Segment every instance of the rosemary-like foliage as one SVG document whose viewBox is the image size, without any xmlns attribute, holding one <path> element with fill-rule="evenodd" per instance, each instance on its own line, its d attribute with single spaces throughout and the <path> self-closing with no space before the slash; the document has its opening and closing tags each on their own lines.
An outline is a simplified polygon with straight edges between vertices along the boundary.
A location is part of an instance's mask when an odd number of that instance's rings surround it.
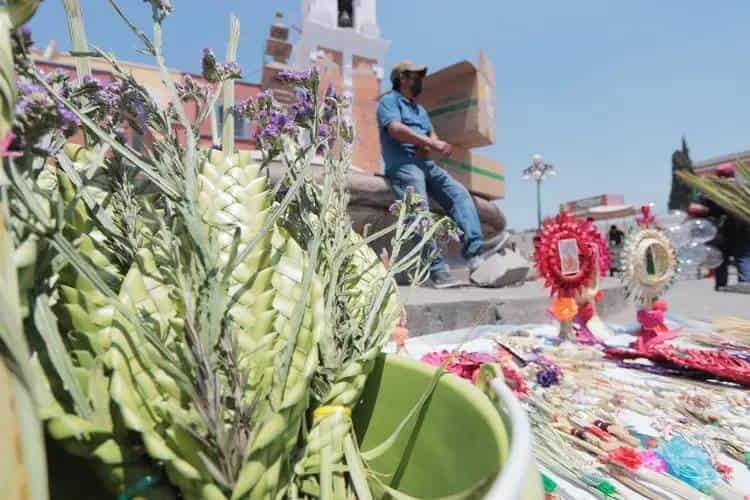
<svg viewBox="0 0 750 500">
<path fill-rule="evenodd" d="M 285 109 L 268 92 L 235 106 L 232 82 L 241 72 L 235 61 L 240 22 L 232 19 L 227 62 L 218 63 L 210 50 L 203 55 L 205 87 L 188 78 L 174 82 L 162 55 L 162 23 L 172 6 L 152 0 L 152 36 L 137 27 L 115 0 L 108 1 L 159 66 L 171 103 L 162 110 L 111 54 L 88 49 L 79 0 L 65 0 L 73 42 L 80 60 L 78 80 L 62 75 L 43 75 L 29 59 L 25 45 L 16 50 L 16 69 L 24 85 L 15 122 L 17 158 L 6 157 L 7 197 L 15 240 L 33 254 L 23 292 L 29 314 L 24 328 L 36 347 L 39 360 L 35 378 L 44 387 L 41 408 L 49 433 L 70 452 L 90 459 L 111 491 L 123 494 L 150 477 L 142 493 L 152 498 L 267 498 L 285 496 L 368 497 L 367 471 L 349 427 L 339 442 L 316 446 L 322 428 L 339 422 L 315 419 L 311 429 L 307 424 L 319 404 L 350 408 L 356 404 L 375 359 L 402 313 L 393 276 L 409 271 L 418 285 L 429 273 L 421 251 L 432 238 L 456 232 L 448 219 L 431 216 L 424 201 L 412 194 L 393 206 L 394 224 L 376 234 L 360 236 L 352 230 L 346 188 L 353 138 L 346 99 L 321 89 L 316 71 L 283 73 L 298 99 Z M 226 115 L 244 114 L 253 122 L 259 157 L 234 151 L 233 134 L 227 125 L 220 150 L 205 151 L 197 146 L 200 127 L 220 95 L 231 108 Z M 111 64 L 114 81 L 106 85 L 90 77 L 88 57 L 96 57 Z M 389 260 L 383 263 L 367 246 L 373 239 L 391 235 Z M 151 139 L 138 149 L 127 143 L 120 131 L 124 125 Z M 283 169 L 279 185 L 268 185 L 267 174 L 274 164 Z M 76 130 L 84 130 L 85 147 L 67 144 L 67 138 Z M 184 107 L 194 101 L 198 112 L 191 122 Z M 312 167 L 316 155 L 323 158 L 323 168 Z"/>
</svg>

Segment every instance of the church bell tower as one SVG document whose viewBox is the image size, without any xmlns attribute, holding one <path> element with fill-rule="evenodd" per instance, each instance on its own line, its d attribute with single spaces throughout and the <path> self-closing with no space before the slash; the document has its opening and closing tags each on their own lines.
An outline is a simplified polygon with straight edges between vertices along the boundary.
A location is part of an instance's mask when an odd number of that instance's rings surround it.
<svg viewBox="0 0 750 500">
<path fill-rule="evenodd" d="M 385 54 L 391 43 L 381 38 L 376 16 L 376 0 L 302 0 L 302 23 L 300 39 L 295 45 L 294 56 L 294 65 L 299 68 L 307 68 L 314 64 L 319 68 L 323 85 L 331 84 L 337 91 L 349 93 L 352 97 L 351 117 L 354 123 L 356 135 L 354 150 L 354 166 L 369 172 L 379 172 L 381 165 L 378 133 L 375 116 L 380 87 L 380 81 L 384 73 L 383 67 Z"/>
</svg>

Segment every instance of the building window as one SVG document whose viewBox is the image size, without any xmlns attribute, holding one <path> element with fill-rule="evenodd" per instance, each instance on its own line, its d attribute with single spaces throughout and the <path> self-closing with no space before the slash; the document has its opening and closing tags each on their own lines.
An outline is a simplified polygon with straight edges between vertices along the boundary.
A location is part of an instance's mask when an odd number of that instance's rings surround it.
<svg viewBox="0 0 750 500">
<path fill-rule="evenodd" d="M 354 17 L 353 0 L 338 0 L 338 26 L 344 28 L 352 28 L 354 25 Z"/>
<path fill-rule="evenodd" d="M 235 134 L 235 138 L 246 140 L 250 139 L 250 120 L 246 117 L 235 114 L 234 118 Z M 222 104 L 217 103 L 216 108 L 217 132 L 219 136 L 221 136 L 223 127 L 224 117 L 224 109 Z"/>
</svg>

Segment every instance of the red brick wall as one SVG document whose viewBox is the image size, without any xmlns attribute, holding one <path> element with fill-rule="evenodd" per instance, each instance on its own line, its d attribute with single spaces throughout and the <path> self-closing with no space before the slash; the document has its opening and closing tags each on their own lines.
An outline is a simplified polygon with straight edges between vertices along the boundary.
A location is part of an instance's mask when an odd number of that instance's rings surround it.
<svg viewBox="0 0 750 500">
<path fill-rule="evenodd" d="M 376 111 L 379 92 L 379 81 L 374 71 L 375 60 L 354 56 L 353 61 L 353 93 L 352 114 L 355 130 L 354 165 L 373 173 L 379 173 L 381 169 L 381 158 L 378 128 L 376 121 Z"/>
<path fill-rule="evenodd" d="M 381 162 L 379 139 L 376 121 L 376 110 L 379 93 L 379 80 L 374 72 L 375 60 L 355 56 L 352 62 L 353 66 L 352 83 L 352 117 L 356 132 L 354 148 L 354 165 L 372 173 L 379 173 Z M 325 90 L 329 84 L 340 94 L 343 88 L 343 73 L 342 68 L 343 58 L 341 52 L 323 47 L 319 47 L 326 57 L 317 64 L 321 77 L 321 89 Z"/>
<path fill-rule="evenodd" d="M 241 81 L 235 83 L 235 102 L 239 103 L 258 94 L 262 90 L 260 85 Z M 75 68 L 69 64 L 61 64 L 49 61 L 37 61 L 37 66 L 45 73 L 58 69 L 64 71 L 75 79 Z M 199 132 L 199 142 L 201 146 L 208 147 L 213 146 L 210 116 L 201 125 Z M 115 78 L 109 71 L 93 70 L 93 75 L 104 84 L 110 83 Z M 188 101 L 184 104 L 188 117 L 192 122 L 197 116 L 197 104 L 193 101 Z M 256 149 L 252 141 L 248 139 L 236 138 L 235 143 L 237 149 Z M 83 134 L 79 132 L 70 139 L 72 143 L 83 144 Z M 132 131 L 126 124 L 124 127 L 126 134 L 132 142 Z M 206 83 L 200 75 L 189 74 L 200 83 Z M 143 141 L 149 144 L 153 138 L 149 137 Z M 180 136 L 184 142 L 184 131 L 180 131 Z M 153 71 L 158 71 L 155 67 Z M 222 102 L 220 97 L 218 102 Z"/>
<path fill-rule="evenodd" d="M 330 84 L 336 92 L 340 94 L 343 88 L 343 72 L 342 67 L 343 56 L 341 52 L 323 47 L 319 47 L 319 50 L 323 52 L 325 57 L 317 63 L 317 68 L 320 74 L 321 83 L 319 88 L 324 92 Z"/>
</svg>

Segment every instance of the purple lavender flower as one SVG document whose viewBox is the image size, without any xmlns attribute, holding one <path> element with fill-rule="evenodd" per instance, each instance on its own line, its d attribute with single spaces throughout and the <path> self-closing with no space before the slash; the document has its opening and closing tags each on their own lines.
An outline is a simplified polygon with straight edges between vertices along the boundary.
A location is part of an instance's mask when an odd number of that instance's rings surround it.
<svg viewBox="0 0 750 500">
<path fill-rule="evenodd" d="M 199 107 L 207 101 L 209 92 L 208 86 L 197 82 L 191 75 L 184 75 L 182 81 L 176 85 L 177 90 L 180 97 L 183 101 L 194 100 L 199 103 Z M 242 113 L 242 103 L 238 105 L 235 105 L 235 109 L 238 113 Z"/>
<path fill-rule="evenodd" d="M 272 141 L 278 138 L 280 134 L 279 128 L 272 124 L 268 124 L 260 133 L 260 139 L 268 141 Z"/>
<path fill-rule="evenodd" d="M 30 95 L 34 93 L 43 93 L 43 89 L 40 86 L 33 84 L 27 80 L 24 79 L 17 82 L 17 88 L 22 95 Z"/>
<path fill-rule="evenodd" d="M 309 82 L 312 74 L 311 70 L 305 70 L 301 71 L 293 70 L 286 70 L 280 72 L 276 75 L 276 79 L 284 83 L 305 84 Z"/>
<path fill-rule="evenodd" d="M 69 77 L 68 73 L 63 70 L 58 68 L 50 72 L 45 75 L 45 80 L 51 85 L 56 84 L 61 82 L 65 82 L 69 81 Z"/>
<path fill-rule="evenodd" d="M 423 235 L 428 232 L 432 225 L 432 220 L 428 217 L 422 217 L 419 221 L 414 231 L 419 235 Z"/>
<path fill-rule="evenodd" d="M 285 114 L 279 111 L 273 110 L 270 113 L 269 123 L 273 125 L 279 129 L 282 129 L 288 125 L 289 119 Z"/>
<path fill-rule="evenodd" d="M 237 62 L 233 61 L 222 63 L 218 63 L 216 58 L 212 49 L 208 48 L 204 48 L 201 62 L 202 72 L 202 76 L 210 83 L 218 83 L 230 79 L 240 79 L 242 71 L 240 66 Z"/>
<path fill-rule="evenodd" d="M 81 81 L 78 87 L 78 91 L 95 92 L 101 92 L 104 88 L 102 82 L 98 79 L 87 74 Z"/>
<path fill-rule="evenodd" d="M 389 207 L 389 213 L 393 215 L 397 215 L 400 212 L 403 205 L 403 202 L 399 200 L 395 200 Z"/>
<path fill-rule="evenodd" d="M 23 42 L 25 50 L 33 46 L 33 42 L 31 29 L 27 26 L 24 26 L 19 30 L 21 38 Z"/>
<path fill-rule="evenodd" d="M 538 384 L 545 388 L 558 384 L 560 380 L 559 374 L 555 368 L 550 366 L 547 366 L 542 369 L 536 374 L 536 379 Z"/>
<path fill-rule="evenodd" d="M 314 108 L 313 99 L 309 90 L 299 88 L 295 90 L 296 101 L 290 106 L 290 112 L 298 122 L 303 122 L 311 118 L 314 113 Z"/>
<path fill-rule="evenodd" d="M 256 97 L 258 103 L 261 104 L 272 104 L 274 99 L 272 91 L 270 89 L 266 89 L 258 94 Z"/>
<path fill-rule="evenodd" d="M 248 98 L 235 104 L 234 109 L 235 113 L 239 115 L 244 115 L 249 114 L 251 110 L 254 103 L 253 98 Z"/>
<path fill-rule="evenodd" d="M 296 131 L 296 127 L 295 123 L 293 119 L 287 119 L 287 120 L 282 129 L 282 133 L 283 132 L 287 134 L 292 134 Z"/>
<path fill-rule="evenodd" d="M 254 119 L 260 123 L 266 123 L 270 121 L 270 117 L 273 110 L 260 109 L 254 113 Z"/>
<path fill-rule="evenodd" d="M 80 123 L 78 117 L 71 111 L 61 104 L 57 104 L 58 120 L 58 126 L 65 136 L 68 137 L 74 135 Z"/>
<path fill-rule="evenodd" d="M 234 61 L 222 63 L 217 66 L 217 69 L 221 80 L 234 79 L 240 79 L 242 76 L 242 70 L 240 65 Z"/>
<path fill-rule="evenodd" d="M 22 140 L 24 145 L 36 145 L 40 139 L 51 133 L 59 132 L 66 136 L 74 134 L 79 123 L 77 117 L 60 103 L 55 101 L 41 86 L 34 84 L 27 80 L 23 79 L 16 84 L 19 90 L 19 98 L 15 106 L 14 133 Z M 60 75 L 48 75 L 53 79 Z"/>
</svg>

